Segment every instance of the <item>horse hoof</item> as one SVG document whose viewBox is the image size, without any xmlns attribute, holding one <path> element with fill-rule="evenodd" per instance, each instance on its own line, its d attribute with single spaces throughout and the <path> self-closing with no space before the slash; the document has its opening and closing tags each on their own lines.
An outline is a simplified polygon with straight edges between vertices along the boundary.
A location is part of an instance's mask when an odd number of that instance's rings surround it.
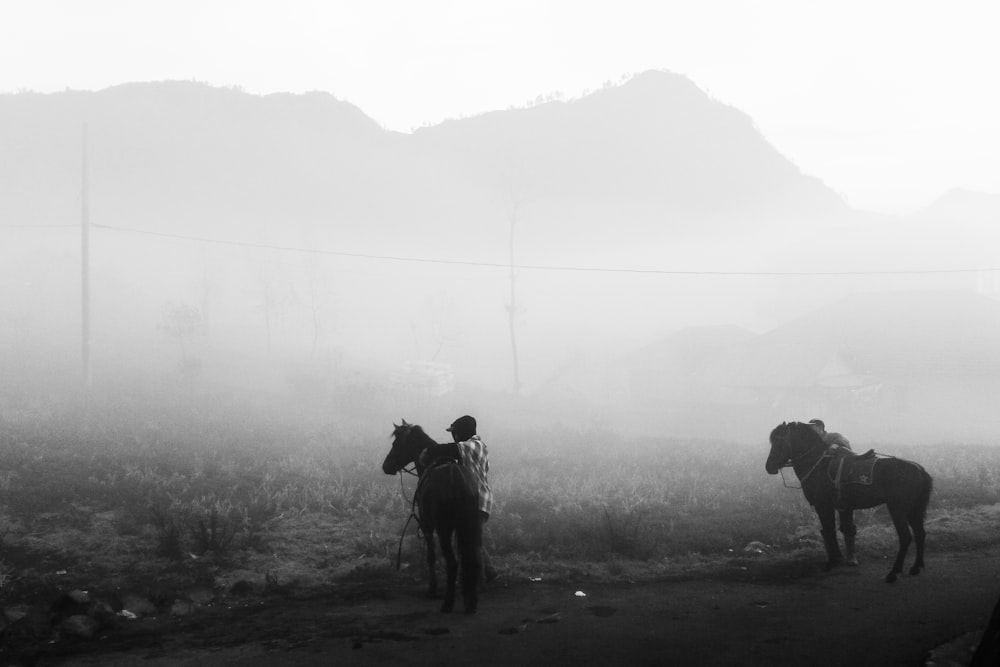
<svg viewBox="0 0 1000 667">
<path fill-rule="evenodd" d="M 887 583 L 895 583 L 897 579 L 897 576 L 895 572 L 891 572 L 886 576 L 885 581 Z"/>
<path fill-rule="evenodd" d="M 918 566 L 914 566 L 909 570 L 909 574 L 912 576 L 916 576 L 920 574 L 921 570 L 922 569 Z"/>
<path fill-rule="evenodd" d="M 848 566 L 855 567 L 859 566 L 859 562 L 857 558 L 855 557 L 851 557 L 845 560 L 845 562 Z"/>
<path fill-rule="evenodd" d="M 834 561 L 832 562 L 828 562 L 824 565 L 823 570 L 823 572 L 829 572 L 835 567 L 839 564 L 839 561 Z"/>
</svg>

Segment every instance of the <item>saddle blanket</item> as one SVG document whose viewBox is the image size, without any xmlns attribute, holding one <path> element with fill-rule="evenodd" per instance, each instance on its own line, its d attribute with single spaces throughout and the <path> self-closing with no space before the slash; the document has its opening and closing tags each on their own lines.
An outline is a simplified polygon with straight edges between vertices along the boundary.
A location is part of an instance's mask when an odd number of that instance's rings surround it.
<svg viewBox="0 0 1000 667">
<path fill-rule="evenodd" d="M 856 459 L 845 457 L 838 457 L 831 462 L 828 471 L 831 481 L 842 484 L 850 483 L 870 485 L 873 481 L 874 467 L 878 459 L 874 456 Z"/>
</svg>

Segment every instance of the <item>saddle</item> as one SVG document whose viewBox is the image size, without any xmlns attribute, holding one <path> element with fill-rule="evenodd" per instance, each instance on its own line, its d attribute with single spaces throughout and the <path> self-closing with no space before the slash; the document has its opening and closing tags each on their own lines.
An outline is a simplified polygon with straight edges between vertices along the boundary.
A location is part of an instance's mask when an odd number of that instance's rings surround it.
<svg viewBox="0 0 1000 667">
<path fill-rule="evenodd" d="M 445 465 L 459 463 L 459 460 L 452 454 L 442 451 L 432 452 L 429 448 L 422 451 L 418 458 L 421 464 L 425 469 L 430 469 Z"/>
<path fill-rule="evenodd" d="M 837 504 L 841 505 L 841 492 L 844 484 L 853 484 L 872 485 L 874 477 L 874 467 L 878 459 L 874 450 L 872 449 L 860 455 L 840 454 L 835 456 L 828 467 L 828 475 L 836 490 Z"/>
<path fill-rule="evenodd" d="M 461 462 L 453 456 L 443 455 L 428 460 L 426 468 L 434 468 L 451 464 L 458 464 Z"/>
</svg>

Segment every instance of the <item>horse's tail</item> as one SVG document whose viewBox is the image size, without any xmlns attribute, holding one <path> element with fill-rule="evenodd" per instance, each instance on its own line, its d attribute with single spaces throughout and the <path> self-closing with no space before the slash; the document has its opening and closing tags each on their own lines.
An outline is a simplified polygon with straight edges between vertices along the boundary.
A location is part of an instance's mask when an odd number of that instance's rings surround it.
<svg viewBox="0 0 1000 667">
<path fill-rule="evenodd" d="M 933 488 L 933 480 L 929 473 L 919 464 L 915 464 L 919 470 L 921 477 L 923 483 L 919 493 L 914 511 L 914 519 L 918 519 L 920 523 L 923 523 Z"/>
</svg>

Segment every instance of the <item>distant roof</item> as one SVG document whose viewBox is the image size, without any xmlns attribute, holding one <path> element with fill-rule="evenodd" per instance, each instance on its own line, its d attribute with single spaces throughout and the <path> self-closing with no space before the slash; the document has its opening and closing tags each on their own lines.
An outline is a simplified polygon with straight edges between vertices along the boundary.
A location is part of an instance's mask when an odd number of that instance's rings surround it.
<svg viewBox="0 0 1000 667">
<path fill-rule="evenodd" d="M 840 357 L 839 353 L 830 346 L 819 344 L 782 343 L 767 345 L 752 344 L 730 349 L 707 367 L 705 375 L 705 383 L 722 386 L 745 388 L 758 388 L 861 387 L 879 383 L 878 377 L 858 373 Z"/>
<path fill-rule="evenodd" d="M 628 356 L 624 362 L 635 377 L 654 379 L 657 383 L 692 387 L 703 385 L 749 388 L 863 387 L 910 378 L 1000 378 L 1000 301 L 966 290 L 859 292 L 759 335 L 733 325 L 685 328 Z"/>
<path fill-rule="evenodd" d="M 703 365 L 729 347 L 746 343 L 754 339 L 756 334 L 738 326 L 730 325 L 707 325 L 681 329 L 628 355 L 624 361 L 626 366 L 637 368 L 653 366 L 658 367 L 668 363 L 687 366 Z"/>
</svg>

